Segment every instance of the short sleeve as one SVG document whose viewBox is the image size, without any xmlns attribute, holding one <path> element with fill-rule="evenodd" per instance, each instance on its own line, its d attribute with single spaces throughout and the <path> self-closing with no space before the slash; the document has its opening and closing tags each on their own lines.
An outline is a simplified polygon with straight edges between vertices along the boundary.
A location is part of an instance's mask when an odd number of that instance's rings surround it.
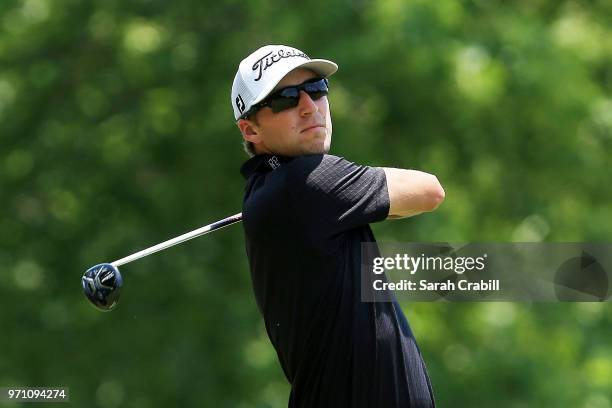
<svg viewBox="0 0 612 408">
<path fill-rule="evenodd" d="M 297 158 L 291 162 L 288 171 L 288 177 L 290 196 L 296 216 L 301 218 L 313 229 L 321 234 L 329 236 L 351 229 L 386 219 L 389 209 L 389 198 L 384 170 L 380 168 L 359 165 L 336 156 L 330 155 L 312 155 Z"/>
</svg>

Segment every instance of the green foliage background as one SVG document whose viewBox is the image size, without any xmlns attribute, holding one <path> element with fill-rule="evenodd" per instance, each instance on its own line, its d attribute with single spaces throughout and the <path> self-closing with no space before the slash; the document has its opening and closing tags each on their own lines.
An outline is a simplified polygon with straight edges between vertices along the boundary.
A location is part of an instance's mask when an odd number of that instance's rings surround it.
<svg viewBox="0 0 612 408">
<path fill-rule="evenodd" d="M 438 212 L 373 226 L 380 241 L 608 241 L 612 230 L 611 150 L 612 144 L 612 5 L 611 1 L 500 0 L 306 0 L 296 4 L 272 1 L 142 0 L 2 0 L 0 8 L 0 386 L 69 386 L 72 406 L 104 408 L 182 406 L 239 407 L 284 407 L 289 390 L 264 331 L 251 291 L 241 226 L 235 226 L 122 267 L 125 283 L 122 302 L 113 313 L 98 313 L 81 295 L 80 275 L 91 264 L 112 260 L 241 210 L 243 181 L 237 169 L 246 158 L 232 116 L 229 93 L 237 65 L 244 56 L 265 43 L 291 44 L 313 56 L 334 59 L 341 68 L 332 80 L 330 100 L 334 122 L 333 153 L 364 164 L 423 169 L 439 176 L 448 196 Z M 440 407 L 563 407 L 608 408 L 612 406 L 612 311 L 608 304 L 444 304 L 403 304 L 424 354 Z"/>
</svg>

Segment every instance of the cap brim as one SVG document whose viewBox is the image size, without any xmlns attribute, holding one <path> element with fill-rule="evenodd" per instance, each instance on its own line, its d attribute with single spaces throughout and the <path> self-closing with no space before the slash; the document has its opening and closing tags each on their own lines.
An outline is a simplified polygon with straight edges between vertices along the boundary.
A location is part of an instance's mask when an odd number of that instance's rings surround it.
<svg viewBox="0 0 612 408">
<path fill-rule="evenodd" d="M 287 70 L 283 75 L 269 83 L 254 100 L 251 104 L 252 106 L 260 102 L 270 94 L 278 84 L 288 73 L 298 68 L 308 69 L 320 75 L 325 78 L 327 78 L 335 73 L 338 69 L 338 65 L 331 61 L 323 59 L 312 59 L 296 65 Z"/>
</svg>

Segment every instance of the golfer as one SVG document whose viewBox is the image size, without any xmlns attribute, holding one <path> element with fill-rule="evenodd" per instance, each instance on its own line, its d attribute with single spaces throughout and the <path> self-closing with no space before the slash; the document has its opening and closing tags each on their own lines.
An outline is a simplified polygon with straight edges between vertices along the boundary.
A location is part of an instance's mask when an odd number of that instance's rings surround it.
<svg viewBox="0 0 612 408">
<path fill-rule="evenodd" d="M 255 51 L 241 62 L 232 87 L 232 107 L 247 151 L 252 157 L 240 168 L 246 182 L 243 204 L 243 223 L 254 292 L 268 335 L 291 387 L 288 406 L 304 408 L 381 408 L 434 407 L 434 397 L 425 365 L 408 322 L 397 302 L 362 303 L 360 293 L 360 261 L 361 243 L 376 241 L 368 224 L 388 219 L 407 217 L 436 209 L 446 194 L 435 176 L 414 170 L 370 167 L 328 154 L 332 136 L 332 123 L 327 95 L 329 87 L 328 79 L 337 69 L 337 64 L 327 60 L 310 58 L 300 50 L 282 45 L 267 45 Z"/>
</svg>

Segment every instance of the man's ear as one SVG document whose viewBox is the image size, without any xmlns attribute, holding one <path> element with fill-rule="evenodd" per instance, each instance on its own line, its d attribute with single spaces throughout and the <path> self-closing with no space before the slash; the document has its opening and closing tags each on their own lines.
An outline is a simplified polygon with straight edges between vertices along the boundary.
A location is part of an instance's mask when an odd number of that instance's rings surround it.
<svg viewBox="0 0 612 408">
<path fill-rule="evenodd" d="M 237 124 L 245 140 L 252 143 L 257 144 L 261 142 L 261 137 L 258 126 L 252 121 L 247 119 L 240 119 Z"/>
</svg>

